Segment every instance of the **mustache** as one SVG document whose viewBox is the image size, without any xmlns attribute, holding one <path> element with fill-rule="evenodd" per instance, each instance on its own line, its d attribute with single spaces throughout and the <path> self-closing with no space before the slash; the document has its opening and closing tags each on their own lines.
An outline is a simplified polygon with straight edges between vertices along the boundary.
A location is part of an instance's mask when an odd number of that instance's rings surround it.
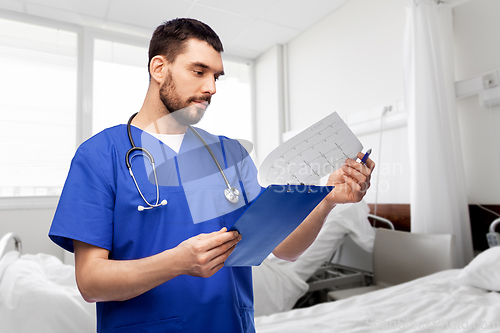
<svg viewBox="0 0 500 333">
<path fill-rule="evenodd" d="M 206 101 L 209 105 L 211 102 L 211 96 L 193 96 L 188 100 L 188 104 L 189 102 L 200 101 Z"/>
</svg>

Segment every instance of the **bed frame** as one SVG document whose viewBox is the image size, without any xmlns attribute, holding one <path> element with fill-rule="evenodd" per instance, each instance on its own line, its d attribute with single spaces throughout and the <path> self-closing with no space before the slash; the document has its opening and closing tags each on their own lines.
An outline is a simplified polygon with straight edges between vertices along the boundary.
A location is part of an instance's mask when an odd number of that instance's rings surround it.
<svg viewBox="0 0 500 333">
<path fill-rule="evenodd" d="M 11 239 L 12 240 L 14 241 L 15 248 L 17 252 L 18 252 L 20 256 L 22 252 L 22 245 L 20 237 L 16 234 L 12 232 L 10 232 L 3 236 L 0 240 L 0 260 L 6 252 L 7 246 Z"/>
<path fill-rule="evenodd" d="M 328 262 L 319 267 L 313 275 L 307 281 L 309 288 L 307 292 L 297 303 L 295 307 L 300 308 L 306 306 L 310 306 L 314 304 L 328 301 L 327 296 L 328 292 L 335 290 L 339 290 L 351 288 L 369 286 L 373 284 L 373 273 L 369 271 L 337 264 L 332 262 L 335 252 Z M 389 220 L 385 218 L 368 213 L 368 218 L 372 221 L 373 225 L 391 230 L 395 230 L 393 223 Z"/>
</svg>

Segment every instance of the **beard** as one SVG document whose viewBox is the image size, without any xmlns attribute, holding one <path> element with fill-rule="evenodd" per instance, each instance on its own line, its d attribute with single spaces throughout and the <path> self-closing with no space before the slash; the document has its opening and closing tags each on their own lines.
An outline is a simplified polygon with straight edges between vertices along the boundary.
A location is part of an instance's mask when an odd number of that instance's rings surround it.
<svg viewBox="0 0 500 333">
<path fill-rule="evenodd" d="M 164 83 L 160 86 L 159 97 L 168 111 L 179 124 L 185 126 L 197 124 L 203 117 L 207 107 L 210 103 L 211 99 L 211 95 L 199 96 L 192 96 L 184 100 L 178 93 L 170 70 L 168 70 L 167 77 Z M 195 101 L 203 101 L 208 103 L 205 107 L 199 107 L 190 103 Z"/>
</svg>

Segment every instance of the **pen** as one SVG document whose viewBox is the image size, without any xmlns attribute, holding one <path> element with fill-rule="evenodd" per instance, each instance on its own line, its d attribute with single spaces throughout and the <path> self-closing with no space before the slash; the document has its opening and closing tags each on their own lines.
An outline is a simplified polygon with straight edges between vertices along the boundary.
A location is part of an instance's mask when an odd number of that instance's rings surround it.
<svg viewBox="0 0 500 333">
<path fill-rule="evenodd" d="M 362 159 L 361 160 L 361 164 L 365 165 L 367 160 L 370 155 L 372 151 L 371 147 L 364 155 Z"/>
</svg>

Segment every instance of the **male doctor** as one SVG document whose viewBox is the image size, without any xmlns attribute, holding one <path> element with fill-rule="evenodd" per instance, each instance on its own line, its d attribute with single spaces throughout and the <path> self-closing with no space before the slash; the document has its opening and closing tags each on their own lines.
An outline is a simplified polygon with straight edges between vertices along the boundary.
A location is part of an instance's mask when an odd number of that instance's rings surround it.
<svg viewBox="0 0 500 333">
<path fill-rule="evenodd" d="M 168 182 L 160 181 L 159 197 L 167 201 L 166 205 L 140 211 L 136 208 L 144 202 L 137 190 L 140 186 L 146 199 L 154 202 L 156 191 L 142 162 L 134 163 L 137 188 L 127 169 L 125 156 L 130 147 L 126 125 L 119 125 L 103 131 L 81 144 L 74 157 L 49 234 L 51 239 L 66 250 L 75 252 L 77 286 L 85 300 L 97 303 L 97 332 L 254 332 L 251 267 L 224 267 L 224 263 L 242 237 L 236 232 L 227 232 L 228 228 L 260 192 L 255 167 L 245 150 L 234 140 L 213 135 L 198 128 L 199 133 L 210 145 L 242 197 L 236 206 L 225 199 L 222 193 L 225 186 L 217 170 L 213 178 L 208 171 L 215 164 L 210 155 L 197 138 L 187 127 L 200 121 L 216 90 L 216 81 L 224 72 L 221 54 L 223 47 L 216 33 L 205 24 L 193 19 L 175 19 L 159 26 L 152 36 L 149 51 L 150 84 L 142 107 L 131 122 L 130 132 L 137 145 L 159 138 L 163 151 L 172 163 L 167 165 Z M 329 177 L 328 184 L 336 186 L 291 235 L 272 252 L 279 258 L 294 261 L 311 245 L 329 213 L 337 204 L 361 201 L 370 185 L 370 175 L 376 164 L 369 158 L 364 165 L 348 158 L 344 165 Z"/>
</svg>

